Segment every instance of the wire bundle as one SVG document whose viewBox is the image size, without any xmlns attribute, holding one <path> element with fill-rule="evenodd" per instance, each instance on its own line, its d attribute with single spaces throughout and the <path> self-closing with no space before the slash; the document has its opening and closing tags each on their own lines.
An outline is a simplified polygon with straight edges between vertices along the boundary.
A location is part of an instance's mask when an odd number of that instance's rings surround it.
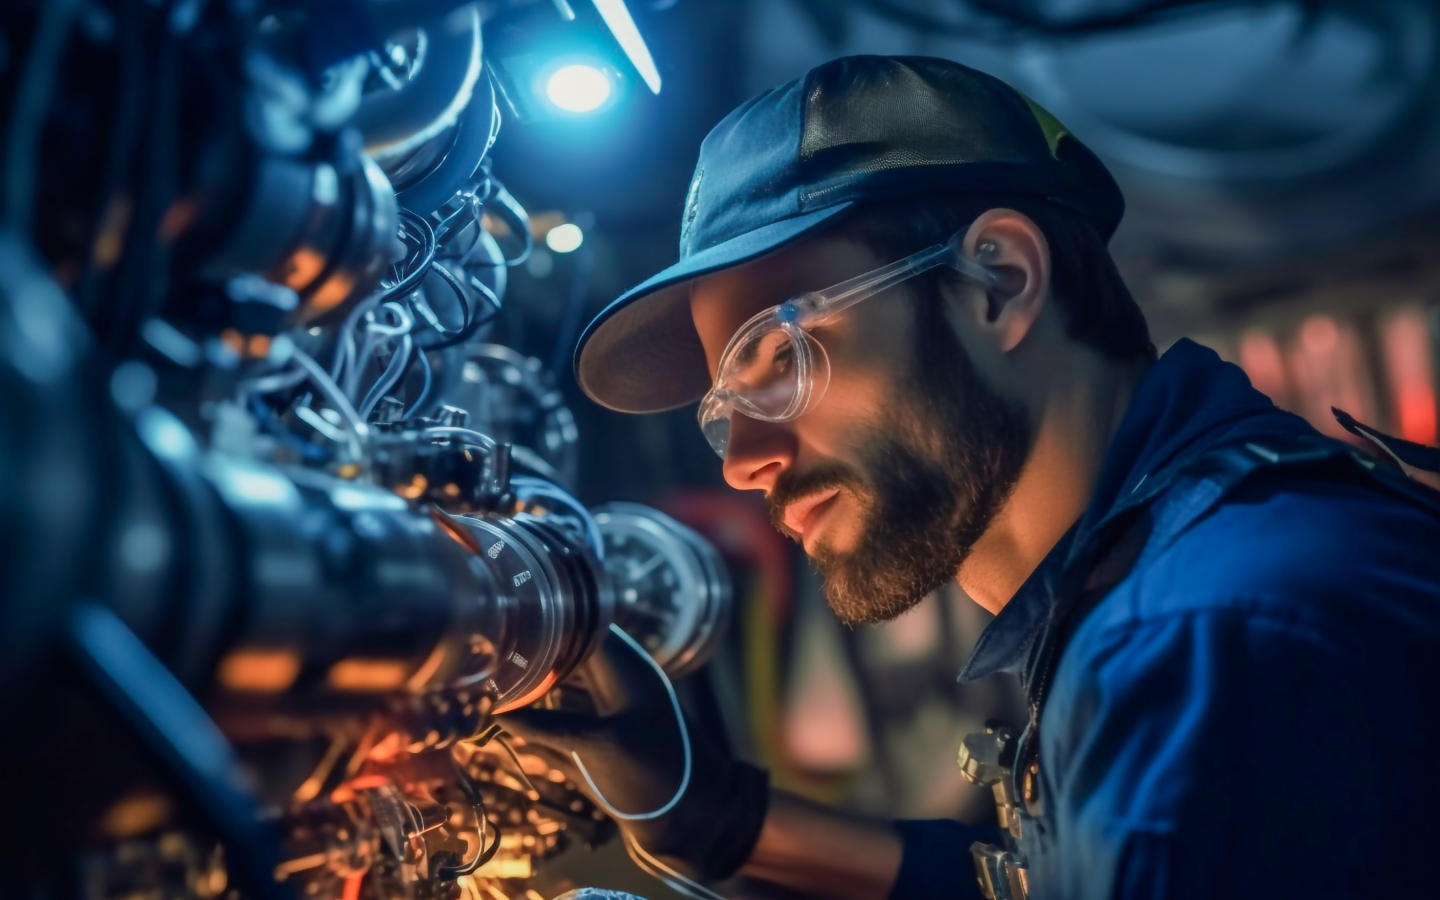
<svg viewBox="0 0 1440 900">
<path fill-rule="evenodd" d="M 496 265 L 490 261 L 471 262 L 482 237 L 481 214 L 493 184 L 487 176 L 457 195 L 458 207 L 432 224 L 431 218 L 407 209 L 400 210 L 401 227 L 398 236 L 406 251 L 376 292 L 358 303 L 336 328 L 328 367 L 297 346 L 281 369 L 241 383 L 242 398 L 263 426 L 308 459 L 316 459 L 316 446 L 286 429 L 278 412 L 267 405 L 264 398 L 307 385 L 314 389 L 293 397 L 286 411 L 333 444 L 344 445 L 352 459 L 360 460 L 371 421 L 387 396 L 402 400 L 400 421 L 412 421 L 434 405 L 434 363 L 430 355 L 471 341 L 496 319 L 502 307 L 498 295 L 476 277 L 461 282 L 466 265 Z M 426 290 L 448 290 L 461 321 L 448 323 L 436 310 Z M 474 234 L 463 251 L 451 245 L 467 228 L 455 226 L 468 211 Z M 421 375 L 419 388 L 407 390 L 407 377 L 417 365 Z M 318 400 L 329 411 L 323 416 L 314 405 Z"/>
</svg>

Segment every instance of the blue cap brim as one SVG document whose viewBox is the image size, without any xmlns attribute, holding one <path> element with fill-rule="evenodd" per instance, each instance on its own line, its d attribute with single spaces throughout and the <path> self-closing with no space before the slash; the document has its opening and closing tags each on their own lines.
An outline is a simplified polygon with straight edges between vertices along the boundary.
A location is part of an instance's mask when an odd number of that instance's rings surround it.
<svg viewBox="0 0 1440 900">
<path fill-rule="evenodd" d="M 575 358 L 575 377 L 586 394 L 602 406 L 625 413 L 651 413 L 677 408 L 698 400 L 710 386 L 710 377 L 702 346 L 692 320 L 689 301 L 690 284 L 697 278 L 759 258 L 809 233 L 852 206 L 853 202 L 845 202 L 768 224 L 695 253 L 631 289 L 604 309 L 587 327 L 579 340 Z"/>
</svg>

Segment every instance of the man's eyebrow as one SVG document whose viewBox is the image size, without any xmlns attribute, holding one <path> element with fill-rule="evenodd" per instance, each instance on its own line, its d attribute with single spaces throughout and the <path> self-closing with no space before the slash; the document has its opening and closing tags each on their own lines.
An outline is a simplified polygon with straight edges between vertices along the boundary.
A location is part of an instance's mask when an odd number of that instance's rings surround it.
<svg viewBox="0 0 1440 900">
<path fill-rule="evenodd" d="M 749 340 L 740 348 L 740 352 L 733 358 L 732 362 L 736 364 L 747 365 L 755 360 L 758 350 L 759 340 Z"/>
</svg>

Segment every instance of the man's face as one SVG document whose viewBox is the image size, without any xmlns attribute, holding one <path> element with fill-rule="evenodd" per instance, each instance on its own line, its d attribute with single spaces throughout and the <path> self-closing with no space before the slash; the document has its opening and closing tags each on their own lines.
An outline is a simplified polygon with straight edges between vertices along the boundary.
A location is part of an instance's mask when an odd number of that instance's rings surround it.
<svg viewBox="0 0 1440 900">
<path fill-rule="evenodd" d="M 775 526 L 803 545 L 822 573 L 828 605 L 849 625 L 893 619 L 956 575 L 975 541 L 983 534 L 1013 486 L 1028 455 L 1034 429 L 1023 405 L 984 383 L 943 314 L 918 308 L 913 281 L 858 304 L 833 322 L 811 332 L 829 356 L 831 377 L 821 402 L 796 421 L 773 423 L 733 416 L 724 473 L 736 489 L 764 490 Z M 713 376 L 717 362 L 734 331 L 755 313 L 804 291 L 822 289 L 888 263 L 860 242 L 824 237 L 800 243 L 757 261 L 701 280 L 692 293 L 692 314 Z"/>
</svg>

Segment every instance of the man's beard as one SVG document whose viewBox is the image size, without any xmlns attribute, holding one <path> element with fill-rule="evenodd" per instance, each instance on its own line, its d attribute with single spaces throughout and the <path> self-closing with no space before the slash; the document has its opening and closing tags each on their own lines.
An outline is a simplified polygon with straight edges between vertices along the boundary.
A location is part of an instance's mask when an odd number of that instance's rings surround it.
<svg viewBox="0 0 1440 900">
<path fill-rule="evenodd" d="M 854 549 L 842 553 L 817 545 L 811 555 L 823 578 L 823 590 L 828 604 L 841 621 L 851 626 L 892 620 L 954 577 L 1013 489 L 1033 444 L 1034 427 L 1024 407 L 986 384 L 945 322 L 923 329 L 910 394 L 869 436 L 860 451 L 858 465 L 833 462 L 805 472 L 785 472 L 768 497 L 772 520 L 779 527 L 789 502 L 835 487 L 847 491 L 863 506 L 863 531 Z"/>
</svg>

